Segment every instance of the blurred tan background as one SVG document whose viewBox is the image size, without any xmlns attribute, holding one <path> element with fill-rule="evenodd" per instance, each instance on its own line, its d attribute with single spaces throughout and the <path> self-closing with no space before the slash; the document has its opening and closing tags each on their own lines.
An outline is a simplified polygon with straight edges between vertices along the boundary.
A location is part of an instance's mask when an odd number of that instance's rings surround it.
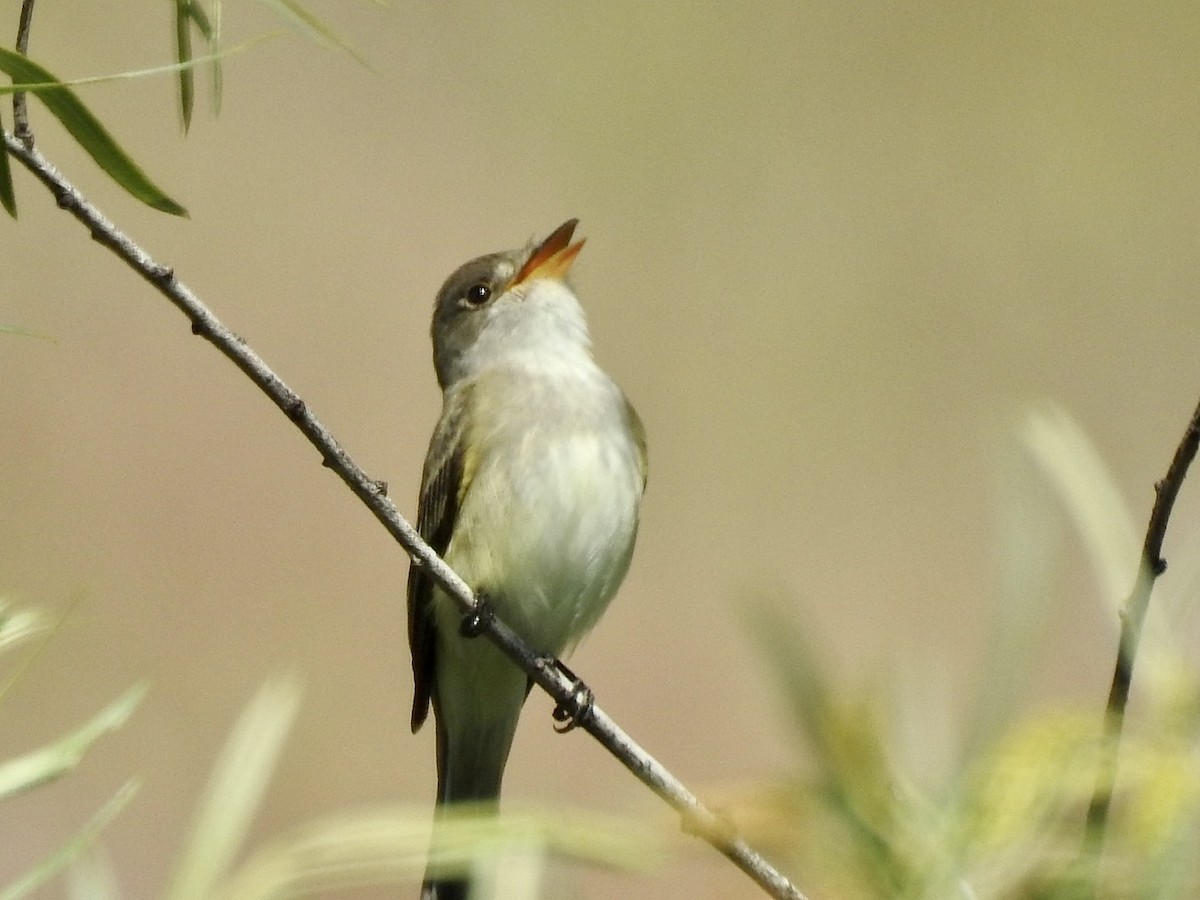
<svg viewBox="0 0 1200 900">
<path fill-rule="evenodd" d="M 959 715 L 978 686 L 994 584 L 995 462 L 1014 408 L 1047 397 L 1075 413 L 1107 458 L 1140 521 L 1200 390 L 1200 5 L 1179 3 L 521 4 L 314 3 L 377 70 L 289 35 L 228 61 L 223 111 L 214 120 L 202 90 L 191 135 L 180 136 L 170 77 L 101 85 L 82 95 L 155 180 L 191 210 L 187 221 L 152 213 L 118 193 L 35 103 L 33 124 L 43 151 L 266 358 L 410 516 L 438 403 L 426 330 L 433 295 L 448 271 L 475 254 L 517 245 L 576 215 L 589 242 L 574 271 L 601 361 L 628 389 L 649 429 L 652 469 L 637 557 L 620 597 L 572 663 L 628 731 L 697 789 L 788 773 L 797 763 L 791 735 L 740 620 L 739 605 L 767 597 L 795 609 L 841 684 L 887 684 L 914 709 L 928 766 L 950 754 Z M 20 221 L 0 224 L 0 322 L 54 335 L 56 343 L 0 335 L 0 590 L 20 603 L 61 608 L 76 591 L 84 597 L 70 622 L 0 708 L 1 755 L 27 750 L 77 724 L 140 678 L 153 688 L 132 723 L 97 746 L 76 774 L 0 812 L 0 883 L 59 843 L 131 774 L 144 779 L 141 793 L 104 839 L 126 895 L 151 898 L 162 888 L 213 759 L 241 706 L 270 672 L 296 670 L 307 684 L 303 709 L 253 833 L 253 843 L 315 816 L 364 803 L 429 803 L 433 791 L 432 729 L 410 736 L 403 555 L 284 418 L 168 304 L 98 246 L 22 170 L 16 172 Z M 66 78 L 143 67 L 170 58 L 170 3 L 43 3 L 37 8 L 31 55 Z M 533 697 L 508 771 L 507 797 L 658 817 L 662 808 L 586 737 L 552 735 L 545 698 Z M 1030 654 L 1035 686 L 1026 705 L 1101 708 L 1115 639 L 1076 544 L 1068 540 L 1049 630 Z M 555 884 L 570 897 L 755 897 L 746 880 L 705 847 L 688 844 L 649 877 L 571 871 Z M 224 4 L 229 44 L 281 27 L 262 5 Z M 1194 530 L 1200 506 L 1187 486 L 1169 542 Z M 10 46 L 20 3 L 0 0 L 0 28 Z"/>
</svg>

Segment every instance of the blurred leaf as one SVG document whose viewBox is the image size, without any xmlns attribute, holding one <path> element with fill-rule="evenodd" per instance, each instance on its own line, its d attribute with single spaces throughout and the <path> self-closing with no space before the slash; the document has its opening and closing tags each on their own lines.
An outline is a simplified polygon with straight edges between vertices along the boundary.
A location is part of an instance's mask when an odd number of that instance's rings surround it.
<svg viewBox="0 0 1200 900">
<path fill-rule="evenodd" d="M 42 611 L 32 608 L 25 608 L 14 611 L 9 611 L 8 602 L 0 597 L 0 653 L 36 635 L 47 632 L 51 626 L 49 619 Z"/>
<path fill-rule="evenodd" d="M 507 813 L 497 818 L 490 809 L 464 809 L 442 816 L 431 848 L 431 820 L 427 808 L 368 810 L 349 813 L 313 822 L 253 853 L 215 894 L 222 900 L 273 900 L 301 896 L 325 896 L 363 886 L 393 884 L 420 879 L 429 854 L 454 871 L 478 868 L 505 885 L 505 900 L 516 900 L 520 895 L 513 882 L 548 853 L 627 870 L 642 870 L 661 855 L 661 838 L 640 822 L 593 814 L 555 811 Z"/>
<path fill-rule="evenodd" d="M 57 875 L 93 844 L 102 830 L 126 806 L 136 793 L 139 786 L 137 780 L 131 780 L 124 785 L 69 841 L 15 881 L 0 890 L 0 900 L 18 900 L 29 895 Z"/>
<path fill-rule="evenodd" d="M 0 800 L 19 794 L 65 775 L 76 767 L 95 741 L 104 735 L 123 726 L 148 690 L 145 685 L 136 685 L 73 733 L 37 750 L 0 764 Z"/>
<path fill-rule="evenodd" d="M 185 133 L 190 129 L 194 103 L 194 75 L 190 63 L 192 59 L 191 24 L 193 20 L 191 9 L 194 5 L 192 0 L 176 0 L 175 11 L 175 25 L 177 58 L 181 66 L 179 74 L 180 105 Z"/>
<path fill-rule="evenodd" d="M 749 628 L 781 688 L 800 732 L 814 751 L 820 775 L 813 793 L 833 811 L 847 831 L 849 844 L 845 851 L 857 858 L 857 868 L 885 895 L 893 895 L 908 878 L 904 858 L 897 853 L 897 841 L 904 840 L 904 812 L 898 804 L 911 798 L 901 796 L 887 756 L 879 710 L 870 700 L 848 701 L 837 697 L 817 661 L 811 645 L 793 622 L 774 607 L 762 604 L 748 611 Z"/>
<path fill-rule="evenodd" d="M 1080 818 L 1093 793 L 1097 768 L 1101 763 L 1101 722 L 1091 713 L 1060 712 L 1041 715 L 1019 725 L 998 741 L 993 751 L 977 760 L 966 783 L 968 788 L 963 823 L 974 887 L 985 897 L 1076 897 L 1082 873 L 1072 867 L 1078 859 Z M 1195 842 L 1200 814 L 1200 782 L 1192 736 L 1174 731 L 1157 719 L 1143 733 L 1125 734 L 1114 815 L 1106 840 L 1105 897 L 1136 897 L 1197 896 Z"/>
<path fill-rule="evenodd" d="M 0 652 L 5 648 L 36 634 L 42 636 L 38 646 L 26 658 L 0 687 L 0 701 L 3 699 L 45 649 L 53 636 L 62 627 L 83 597 L 82 592 L 76 592 L 65 607 L 52 623 L 48 623 L 42 612 L 25 610 L 11 615 L 7 612 L 6 602 L 0 597 Z"/>
<path fill-rule="evenodd" d="M 771 673 L 778 681 L 795 723 L 808 742 L 824 756 L 828 755 L 826 726 L 831 690 L 820 670 L 811 646 L 799 633 L 794 624 L 775 608 L 767 604 L 759 604 L 747 610 L 747 623 L 752 637 L 764 655 L 764 659 Z"/>
<path fill-rule="evenodd" d="M 1113 611 L 1119 611 L 1133 585 L 1139 562 L 1140 545 L 1130 512 L 1119 492 L 1115 480 L 1095 447 L 1074 419 L 1062 409 L 1051 403 L 1028 410 L 1024 430 L 1025 443 L 1066 506 L 1082 537 L 1105 598 Z"/>
<path fill-rule="evenodd" d="M 0 139 L 0 203 L 13 219 L 17 218 L 17 213 L 8 150 Z M 0 119 L 0 135 L 3 135 L 3 123 Z"/>
<path fill-rule="evenodd" d="M 1051 821 L 1085 805 L 1093 789 L 1099 759 L 1100 723 L 1093 714 L 1047 714 L 1021 724 L 1005 735 L 990 752 L 978 760 L 970 776 L 970 814 L 975 846 L 981 850 L 1033 839 L 1047 831 Z"/>
<path fill-rule="evenodd" d="M 1027 451 L 1022 453 L 1024 434 L 1007 419 L 1004 433 L 987 442 L 993 453 L 995 529 L 994 554 L 997 585 L 990 608 L 992 621 L 977 675 L 979 686 L 970 711 L 963 752 L 966 760 L 977 756 L 1008 726 L 1029 677 L 1048 620 L 1056 605 L 1053 584 L 1061 553 L 1062 518 L 1054 496 L 1046 490 L 1044 480 Z"/>
<path fill-rule="evenodd" d="M 160 190 L 125 153 L 102 125 L 67 87 L 61 86 L 51 73 L 21 54 L 0 47 L 0 68 L 14 80 L 14 89 L 24 89 L 36 94 L 67 130 L 104 171 L 133 196 L 153 208 L 176 215 L 186 215 L 186 210 Z"/>
<path fill-rule="evenodd" d="M 365 58 L 342 37 L 297 0 L 261 0 L 259 1 L 273 8 L 312 40 L 322 46 L 338 48 L 349 55 L 369 71 L 374 71 Z"/>
<path fill-rule="evenodd" d="M 100 845 L 95 844 L 79 855 L 67 871 L 67 900 L 121 900 L 121 892 L 111 861 Z"/>
<path fill-rule="evenodd" d="M 1115 624 L 1139 574 L 1141 543 L 1134 526 L 1132 516 L 1118 489 L 1116 480 L 1091 441 L 1073 418 L 1057 406 L 1045 404 L 1028 412 L 1023 436 L 1031 453 L 1062 501 L 1079 533 L 1100 585 L 1103 598 Z M 1153 691 L 1156 684 L 1171 680 L 1180 664 L 1186 664 L 1162 617 L 1151 615 L 1143 623 L 1137 666 L 1144 674 L 1136 681 L 1139 692 Z"/>
<path fill-rule="evenodd" d="M 218 883 L 225 875 L 242 842 L 264 794 L 299 706 L 301 690 L 295 678 L 275 677 L 266 682 L 242 713 L 212 771 L 206 791 L 193 823 L 191 834 L 167 896 L 168 900 L 185 900 L 210 896 Z"/>
<path fill-rule="evenodd" d="M 55 338 L 51 335 L 35 332 L 16 326 L 0 324 L 0 333 L 36 338 L 53 342 L 56 342 Z"/>
<path fill-rule="evenodd" d="M 356 885 L 385 884 L 419 876 L 423 869 L 430 836 L 429 810 L 417 811 L 366 811 L 332 817 L 305 825 L 291 835 L 277 839 L 251 855 L 214 895 L 224 900 L 263 900 L 342 890 Z"/>
</svg>

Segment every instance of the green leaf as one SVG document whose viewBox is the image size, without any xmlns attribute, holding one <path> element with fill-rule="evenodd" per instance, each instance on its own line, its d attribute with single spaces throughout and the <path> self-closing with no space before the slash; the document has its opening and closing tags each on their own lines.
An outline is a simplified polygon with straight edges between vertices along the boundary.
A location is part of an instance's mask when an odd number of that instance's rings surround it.
<svg viewBox="0 0 1200 900">
<path fill-rule="evenodd" d="M 0 138 L 0 203 L 13 219 L 17 214 L 8 151 Z M 3 135 L 3 124 L 0 120 L 0 135 Z"/>
<path fill-rule="evenodd" d="M 207 15 L 198 0 L 188 0 L 187 5 L 188 14 L 208 43 L 212 61 L 212 86 L 214 110 L 220 112 L 223 84 L 223 69 L 221 59 L 223 55 L 220 50 L 221 36 L 222 9 L 220 0 L 212 0 L 212 19 Z"/>
<path fill-rule="evenodd" d="M 196 0 L 177 0 L 181 5 L 186 7 L 186 15 L 191 18 L 206 40 L 210 45 L 214 42 L 215 34 L 214 28 L 203 8 Z"/>
<path fill-rule="evenodd" d="M 0 764 L 0 800 L 22 793 L 65 775 L 77 766 L 87 751 L 101 736 L 122 726 L 145 695 L 147 688 L 144 684 L 135 686 L 74 732 L 42 748 Z"/>
<path fill-rule="evenodd" d="M 39 93 L 65 87 L 75 87 L 157 75 L 178 73 L 183 68 L 195 68 L 201 65 L 218 62 L 229 56 L 246 51 L 266 41 L 284 36 L 288 33 L 282 30 L 261 35 L 234 46 L 209 55 L 194 57 L 187 63 L 173 63 L 140 69 L 129 70 L 103 75 L 63 80 L 53 80 L 42 82 L 28 82 L 17 85 L 0 85 L 0 96 L 8 95 L 20 92 Z"/>
<path fill-rule="evenodd" d="M 69 841 L 54 851 L 34 867 L 6 886 L 0 888 L 0 900 L 18 900 L 31 894 L 67 867 L 95 842 L 101 830 L 124 808 L 137 792 L 139 786 L 137 780 L 131 780 L 121 787 Z"/>
<path fill-rule="evenodd" d="M 213 57 L 212 70 L 212 85 L 214 112 L 219 115 L 221 108 L 223 92 L 223 69 L 221 44 L 222 32 L 222 0 L 212 0 L 212 26 L 211 33 L 206 33 Z"/>
<path fill-rule="evenodd" d="M 0 69 L 12 78 L 16 87 L 41 83 L 41 87 L 35 92 L 50 111 L 105 172 L 130 194 L 153 208 L 175 215 L 187 215 L 186 210 L 154 184 L 122 149 L 103 126 L 69 88 L 58 85 L 55 76 L 23 55 L 0 47 Z"/>
<path fill-rule="evenodd" d="M 190 23 L 192 18 L 189 13 L 192 3 L 188 0 L 176 0 L 175 21 L 177 58 L 182 67 L 179 72 L 180 105 L 185 133 L 190 127 L 194 103 L 194 74 L 191 66 L 186 64 L 190 63 L 192 58 L 192 48 Z"/>
</svg>

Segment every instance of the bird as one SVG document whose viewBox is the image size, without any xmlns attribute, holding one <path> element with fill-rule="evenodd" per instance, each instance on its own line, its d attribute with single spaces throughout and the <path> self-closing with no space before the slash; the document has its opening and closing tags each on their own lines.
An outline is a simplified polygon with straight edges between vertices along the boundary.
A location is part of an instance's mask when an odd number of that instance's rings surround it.
<svg viewBox="0 0 1200 900">
<path fill-rule="evenodd" d="M 563 657 L 594 627 L 626 575 L 633 553 L 647 473 L 646 430 L 623 390 L 595 363 L 585 312 L 566 278 L 585 241 L 571 242 L 578 220 L 570 219 L 540 242 L 475 258 L 453 271 L 436 295 L 431 328 L 434 367 L 444 403 L 424 463 L 418 509 L 418 532 L 472 589 L 479 601 L 541 656 Z M 464 635 L 462 612 L 415 562 L 408 576 L 408 630 L 414 681 L 411 727 L 415 734 L 433 710 L 436 728 L 437 812 L 460 804 L 498 804 L 502 778 L 521 711 L 532 684 L 526 675 L 489 641 Z M 427 870 L 421 900 L 458 900 L 468 895 L 468 880 Z"/>
</svg>

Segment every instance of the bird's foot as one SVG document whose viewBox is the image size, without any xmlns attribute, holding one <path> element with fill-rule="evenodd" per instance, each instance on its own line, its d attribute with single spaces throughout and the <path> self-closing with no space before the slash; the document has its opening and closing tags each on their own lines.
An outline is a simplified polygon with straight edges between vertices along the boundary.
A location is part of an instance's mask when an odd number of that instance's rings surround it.
<svg viewBox="0 0 1200 900">
<path fill-rule="evenodd" d="M 466 638 L 475 638 L 482 634 L 495 618 L 493 606 L 486 594 L 477 591 L 475 605 L 471 610 L 464 614 L 459 630 L 461 635 Z"/>
<path fill-rule="evenodd" d="M 553 711 L 553 717 L 556 722 L 555 731 L 561 734 L 566 733 L 577 727 L 586 726 L 592 718 L 595 698 L 593 691 L 564 664 L 559 660 L 555 660 L 554 665 L 564 676 L 573 682 L 572 692 L 570 698 L 559 703 Z"/>
</svg>

